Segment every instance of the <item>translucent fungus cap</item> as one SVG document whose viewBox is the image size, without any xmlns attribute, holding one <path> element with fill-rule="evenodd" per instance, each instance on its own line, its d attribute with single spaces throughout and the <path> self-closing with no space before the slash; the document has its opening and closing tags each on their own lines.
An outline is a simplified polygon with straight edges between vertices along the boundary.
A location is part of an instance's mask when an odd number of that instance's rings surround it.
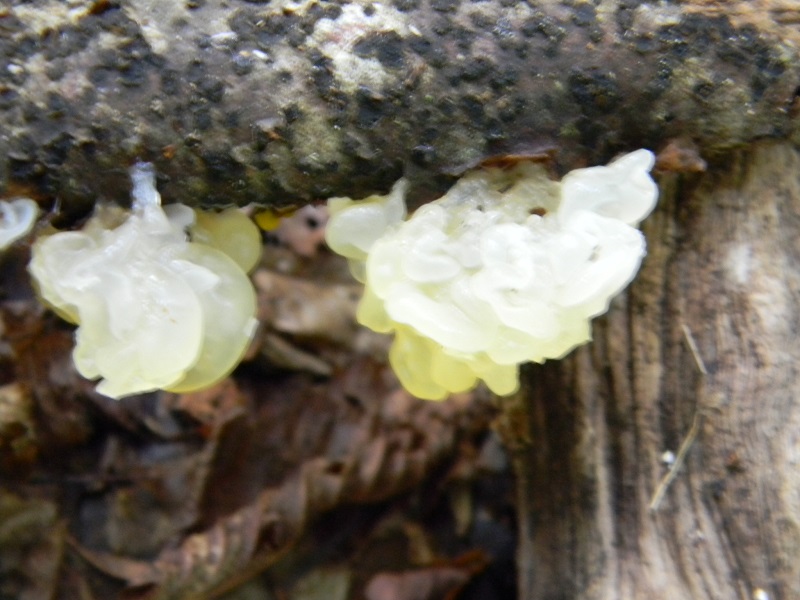
<svg viewBox="0 0 800 600">
<path fill-rule="evenodd" d="M 37 240 L 29 268 L 45 301 L 78 326 L 73 357 L 78 371 L 88 379 L 102 378 L 96 390 L 114 398 L 157 389 L 188 391 L 208 386 L 228 374 L 240 360 L 255 329 L 255 292 L 241 265 L 223 252 L 206 244 L 187 241 L 187 230 L 194 222 L 195 214 L 190 208 L 177 204 L 162 210 L 150 166 L 138 165 L 132 169 L 134 212 L 115 228 L 119 217 L 110 218 L 108 211 L 100 211 L 82 231 L 62 232 Z"/>
<path fill-rule="evenodd" d="M 230 207 L 218 213 L 195 211 L 195 221 L 191 228 L 191 235 L 192 241 L 217 248 L 234 260 L 244 272 L 250 272 L 256 265 L 261 257 L 261 236 L 256 224 L 238 208 Z"/>
<path fill-rule="evenodd" d="M 349 258 L 353 272 L 360 275 L 367 285 L 357 315 L 360 322 L 380 332 L 396 332 L 389 359 L 399 379 L 408 390 L 421 398 L 436 399 L 471 388 L 481 379 L 498 395 L 513 393 L 518 387 L 518 364 L 561 357 L 590 338 L 590 319 L 607 310 L 610 300 L 632 280 L 645 253 L 645 237 L 634 227 L 654 208 L 658 189 L 649 175 L 654 159 L 648 150 L 638 150 L 605 166 L 571 171 L 560 183 L 550 180 L 541 165 L 521 163 L 510 169 L 490 168 L 473 171 L 457 182 L 443 197 L 422 207 L 404 222 L 403 179 L 385 196 L 373 196 L 362 202 L 339 198 L 331 200 L 327 239 L 331 248 Z"/>
<path fill-rule="evenodd" d="M 391 226 L 401 223 L 406 215 L 406 207 L 404 197 L 407 184 L 402 178 L 394 186 L 387 196 L 374 195 L 360 201 L 354 201 L 348 198 L 332 198 L 328 200 L 329 212 L 337 217 L 329 221 L 326 228 L 326 243 L 337 253 L 349 259 L 350 265 L 354 275 L 359 281 L 364 281 L 363 266 L 370 248 Z"/>
<path fill-rule="evenodd" d="M 4 250 L 16 241 L 29 233 L 36 221 L 38 213 L 38 205 L 32 200 L 25 198 L 18 198 L 8 201 L 0 201 L 0 251 Z"/>
</svg>

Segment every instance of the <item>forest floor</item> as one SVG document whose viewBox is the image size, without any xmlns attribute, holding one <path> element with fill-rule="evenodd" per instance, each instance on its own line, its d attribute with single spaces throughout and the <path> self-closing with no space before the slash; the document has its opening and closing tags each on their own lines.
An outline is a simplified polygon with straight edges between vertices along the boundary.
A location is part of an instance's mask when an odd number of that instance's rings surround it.
<svg viewBox="0 0 800 600">
<path fill-rule="evenodd" d="M 348 274 L 346 263 L 323 247 L 324 207 L 305 207 L 264 235 L 264 258 L 252 276 L 258 294 L 260 327 L 241 367 L 211 390 L 190 394 L 151 393 L 115 401 L 99 395 L 74 369 L 71 359 L 74 329 L 38 303 L 25 268 L 30 255 L 29 243 L 17 243 L 0 260 L 0 600 L 201 598 L 299 600 L 365 598 L 369 600 L 502 599 L 515 597 L 515 524 L 513 483 L 507 458 L 492 424 L 497 409 L 483 390 L 437 403 L 420 401 L 403 392 L 387 364 L 388 339 L 359 327 L 353 318 L 361 289 Z"/>
</svg>

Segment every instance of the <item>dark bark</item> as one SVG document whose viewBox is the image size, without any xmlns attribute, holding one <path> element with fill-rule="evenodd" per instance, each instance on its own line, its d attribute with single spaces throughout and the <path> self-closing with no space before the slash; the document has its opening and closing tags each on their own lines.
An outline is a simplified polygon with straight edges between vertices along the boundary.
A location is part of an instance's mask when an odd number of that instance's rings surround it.
<svg viewBox="0 0 800 600">
<path fill-rule="evenodd" d="M 387 189 L 403 172 L 426 187 L 439 175 L 457 172 L 491 155 L 556 149 L 562 168 L 605 162 L 613 153 L 643 146 L 658 149 L 671 137 L 691 136 L 707 158 L 761 136 L 790 136 L 798 120 L 792 106 L 800 80 L 800 59 L 796 18 L 783 0 L 725 3 L 724 9 L 707 2 L 656 3 L 616 0 L 601 3 L 540 0 L 525 2 L 441 0 L 257 2 L 119 0 L 64 4 L 13 0 L 0 14 L 0 194 L 29 194 L 44 201 L 58 199 L 63 210 L 86 211 L 97 198 L 128 201 L 127 168 L 136 160 L 155 161 L 165 199 L 193 204 L 280 204 Z"/>
<path fill-rule="evenodd" d="M 788 144 L 762 144 L 734 155 L 728 164 L 693 181 L 672 175 L 662 179 L 660 207 L 644 224 L 650 249 L 639 277 L 606 317 L 595 324 L 595 341 L 562 361 L 528 369 L 526 393 L 505 406 L 516 427 L 503 429 L 515 459 L 521 504 L 520 597 L 529 600 L 605 600 L 629 598 L 712 600 L 751 599 L 760 588 L 773 600 L 800 598 L 800 483 L 797 472 L 800 407 L 798 291 L 800 287 L 800 152 Z M 656 508 L 650 505 L 666 470 L 661 454 L 668 449 L 675 453 L 693 432 L 685 461 Z M 693 340 L 708 374 L 702 374 L 689 340 Z"/>
</svg>

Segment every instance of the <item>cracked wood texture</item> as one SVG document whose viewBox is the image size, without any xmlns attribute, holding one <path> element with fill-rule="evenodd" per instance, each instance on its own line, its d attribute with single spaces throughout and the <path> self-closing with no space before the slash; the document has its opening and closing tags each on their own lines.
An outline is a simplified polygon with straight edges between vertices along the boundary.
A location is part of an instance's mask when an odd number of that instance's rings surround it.
<svg viewBox="0 0 800 600">
<path fill-rule="evenodd" d="M 506 407 L 502 429 L 516 464 L 521 510 L 520 597 L 529 600 L 606 600 L 632 598 L 683 600 L 748 600 L 762 590 L 773 600 L 800 598 L 800 413 L 799 342 L 800 250 L 800 152 L 788 144 L 761 143 L 735 154 L 700 177 L 664 176 L 661 180 L 662 196 L 657 210 L 643 225 L 650 249 L 638 278 L 595 328 L 595 341 L 565 360 L 527 369 L 526 389 Z M 696 436 L 681 467 L 655 511 L 650 509 L 651 499 L 667 469 L 661 454 L 668 450 L 676 453 L 697 420 Z M 702 374 L 687 337 L 693 339 L 708 374 Z"/>
</svg>

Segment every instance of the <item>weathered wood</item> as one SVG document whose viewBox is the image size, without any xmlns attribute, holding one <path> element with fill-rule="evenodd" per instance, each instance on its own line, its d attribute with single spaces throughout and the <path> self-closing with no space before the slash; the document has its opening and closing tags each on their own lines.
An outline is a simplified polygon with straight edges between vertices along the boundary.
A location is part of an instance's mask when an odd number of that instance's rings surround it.
<svg viewBox="0 0 800 600">
<path fill-rule="evenodd" d="M 706 600 L 752 599 L 759 588 L 773 600 L 800 598 L 800 403 L 800 310 L 800 151 L 788 144 L 761 143 L 693 182 L 673 175 L 661 179 L 663 193 L 658 209 L 644 224 L 650 252 L 637 279 L 606 317 L 595 323 L 595 341 L 565 360 L 527 370 L 527 392 L 508 405 L 504 431 L 516 460 L 523 510 L 520 559 L 521 598 L 528 600 L 607 600 L 627 598 Z M 685 462 L 655 511 L 650 509 L 651 499 L 667 469 L 661 455 L 668 450 L 676 453 L 697 419 L 698 428 Z M 703 376 L 689 344 L 685 325 L 709 374 Z"/>
<path fill-rule="evenodd" d="M 154 0 L 89 0 L 73 2 L 11 0 L 0 13 L 0 194 L 26 193 L 41 199 L 57 199 L 68 212 L 87 208 L 100 197 L 125 202 L 128 196 L 127 167 L 137 159 L 155 161 L 166 200 L 197 204 L 287 203 L 385 189 L 402 174 L 421 180 L 461 170 L 490 155 L 556 148 L 562 168 L 605 162 L 613 153 L 643 146 L 657 149 L 673 136 L 692 137 L 707 157 L 764 136 L 790 136 L 798 123 L 794 97 L 800 83 L 800 36 L 791 0 L 656 2 L 605 0 L 601 2 L 548 0 L 471 2 L 464 0 L 317 0 L 256 2 L 212 0 L 173 2 Z"/>
</svg>

